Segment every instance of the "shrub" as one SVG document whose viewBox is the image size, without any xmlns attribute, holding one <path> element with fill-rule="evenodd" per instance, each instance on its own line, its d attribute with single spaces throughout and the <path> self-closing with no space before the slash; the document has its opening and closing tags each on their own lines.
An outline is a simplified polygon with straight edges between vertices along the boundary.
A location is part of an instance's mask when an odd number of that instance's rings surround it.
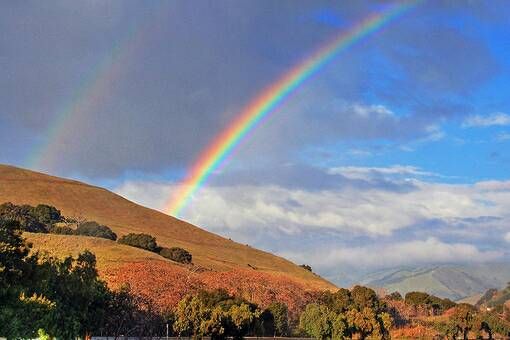
<svg viewBox="0 0 510 340">
<path fill-rule="evenodd" d="M 173 261 L 185 264 L 188 264 L 192 262 L 192 255 L 186 250 L 181 248 L 175 247 L 170 248 L 162 247 L 159 253 L 160 255 Z"/>
<path fill-rule="evenodd" d="M 55 223 L 61 222 L 63 218 L 60 211 L 57 209 L 55 207 L 43 204 L 39 204 L 39 205 L 32 209 L 32 215 L 40 222 L 47 225 L 51 225 Z"/>
<path fill-rule="evenodd" d="M 93 221 L 89 222 L 85 222 L 80 224 L 75 231 L 76 236 L 77 235 L 90 236 L 108 239 L 116 241 L 117 236 L 108 226 L 101 225 Z"/>
<path fill-rule="evenodd" d="M 28 205 L 24 205 L 18 206 L 8 202 L 0 205 L 0 219 L 8 221 L 17 221 L 19 224 L 21 229 L 24 231 L 39 233 L 47 233 L 48 229 L 46 225 L 42 223 L 34 216 L 33 212 L 34 208 Z"/>
<path fill-rule="evenodd" d="M 53 234 L 68 235 L 74 235 L 75 233 L 75 231 L 71 228 L 67 226 L 64 226 L 54 225 L 49 229 L 49 233 Z"/>
<path fill-rule="evenodd" d="M 130 233 L 123 236 L 118 240 L 119 243 L 139 248 L 151 251 L 151 252 L 155 252 L 158 248 L 156 238 L 150 235 L 142 233 L 137 234 L 135 233 Z"/>
<path fill-rule="evenodd" d="M 301 264 L 300 267 L 311 272 L 312 272 L 312 267 L 308 265 L 304 264 Z"/>
</svg>

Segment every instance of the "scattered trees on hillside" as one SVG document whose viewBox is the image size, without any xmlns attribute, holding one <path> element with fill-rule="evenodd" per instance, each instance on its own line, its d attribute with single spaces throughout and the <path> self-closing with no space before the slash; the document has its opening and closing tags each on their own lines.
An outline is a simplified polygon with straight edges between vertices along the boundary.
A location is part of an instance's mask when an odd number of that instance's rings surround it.
<svg viewBox="0 0 510 340">
<path fill-rule="evenodd" d="M 18 205 L 8 202 L 0 205 L 0 220 L 9 221 L 17 221 L 22 231 L 40 233 L 47 233 L 65 235 L 75 235 L 95 237 L 107 239 L 114 241 L 117 240 L 117 235 L 108 226 L 100 224 L 94 221 L 88 221 L 83 218 L 65 218 L 58 209 L 50 205 L 40 204 L 35 207 L 28 205 Z M 171 260 L 185 264 L 190 264 L 192 261 L 192 255 L 187 250 L 176 247 L 169 248 L 163 247 L 159 247 L 155 237 L 142 233 L 139 234 L 133 233 L 122 236 L 118 241 L 119 243 L 139 248 L 158 253 L 162 256 Z"/>
</svg>

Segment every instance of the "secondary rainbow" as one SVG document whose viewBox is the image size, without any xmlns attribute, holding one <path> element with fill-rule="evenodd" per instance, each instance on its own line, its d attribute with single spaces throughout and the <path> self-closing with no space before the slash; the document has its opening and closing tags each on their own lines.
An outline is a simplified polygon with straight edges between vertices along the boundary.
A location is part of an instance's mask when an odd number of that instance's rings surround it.
<svg viewBox="0 0 510 340">
<path fill-rule="evenodd" d="M 121 38 L 114 42 L 102 59 L 91 67 L 87 75 L 71 96 L 67 96 L 56 111 L 53 119 L 49 125 L 37 147 L 29 154 L 25 162 L 29 168 L 42 169 L 50 168 L 53 163 L 57 161 L 68 140 L 79 136 L 80 129 L 90 121 L 89 117 L 90 113 L 97 111 L 100 106 L 110 95 L 123 73 L 128 73 L 127 67 L 133 62 L 138 50 L 142 50 L 145 40 L 152 31 L 156 29 L 158 24 L 163 22 L 162 17 L 167 11 L 166 7 L 160 6 L 154 9 L 155 15 L 149 17 L 142 23 L 132 23 L 123 33 Z"/>
<path fill-rule="evenodd" d="M 307 80 L 309 79 L 341 52 L 356 42 L 380 29 L 388 23 L 416 5 L 420 1 L 411 1 L 394 5 L 387 10 L 369 16 L 347 31 L 339 33 L 335 38 L 318 49 L 309 57 L 297 65 L 264 90 L 250 102 L 245 107 L 231 124 L 218 135 L 210 146 L 204 150 L 189 172 L 186 178 L 177 191 L 167 203 L 165 211 L 174 216 L 179 216 L 183 209 L 189 202 L 195 193 L 200 189 L 215 170 L 228 158 L 243 139 L 253 129 L 293 92 Z"/>
</svg>

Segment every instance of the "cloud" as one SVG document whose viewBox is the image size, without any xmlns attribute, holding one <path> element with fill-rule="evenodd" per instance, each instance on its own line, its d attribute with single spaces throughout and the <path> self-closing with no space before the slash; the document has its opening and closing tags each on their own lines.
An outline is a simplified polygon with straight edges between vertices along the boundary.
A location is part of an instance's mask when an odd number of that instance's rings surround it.
<svg viewBox="0 0 510 340">
<path fill-rule="evenodd" d="M 500 141 L 505 141 L 510 140 L 510 133 L 506 132 L 503 132 L 501 133 L 496 136 L 496 140 L 502 142 Z"/>
<path fill-rule="evenodd" d="M 510 232 L 507 232 L 504 236 L 505 241 L 510 243 Z"/>
<path fill-rule="evenodd" d="M 479 219 L 489 216 L 494 217 L 490 222 L 502 224 L 510 218 L 507 207 L 510 203 L 509 182 L 494 181 L 490 182 L 480 182 L 473 185 L 460 185 L 426 182 L 408 176 L 417 177 L 430 174 L 414 167 L 401 166 L 383 168 L 344 167 L 331 170 L 352 176 L 355 180 L 347 179 L 346 184 L 328 189 L 314 190 L 303 187 L 285 187 L 275 184 L 255 184 L 231 183 L 203 188 L 197 193 L 183 213 L 186 219 L 196 224 L 218 232 L 250 230 L 278 230 L 283 233 L 298 234 L 312 230 L 351 233 L 370 237 L 381 236 L 392 237 L 396 233 L 430 221 L 442 221 L 443 228 L 458 224 L 462 220 L 463 225 L 476 225 L 480 227 Z M 126 197 L 150 206 L 161 209 L 164 203 L 176 190 L 176 186 L 172 184 L 139 182 L 127 182 L 114 190 Z M 388 176 L 384 179 L 396 186 L 408 187 L 406 190 L 390 190 L 378 180 L 382 176 Z M 407 179 L 391 179 L 395 174 L 405 174 Z M 323 175 L 328 181 L 331 175 L 325 170 Z"/>
<path fill-rule="evenodd" d="M 315 252 L 305 254 L 290 252 L 281 254 L 287 257 L 293 259 L 298 263 L 309 263 L 314 267 L 329 272 L 334 268 L 356 267 L 360 269 L 374 269 L 389 268 L 407 265 L 417 265 L 435 263 L 473 263 L 488 262 L 500 259 L 506 254 L 503 250 L 491 251 L 479 250 L 475 245 L 460 243 L 446 243 L 434 237 L 430 237 L 423 240 L 416 240 L 401 242 L 397 242 L 382 246 L 373 245 L 362 247 L 347 247 L 339 249 L 316 250 Z"/>
<path fill-rule="evenodd" d="M 128 55 L 117 63 L 119 71 L 107 88 L 107 94 L 90 110 L 84 109 L 76 123 L 65 126 L 70 135 L 61 139 L 50 157 L 43 160 L 44 170 L 63 175 L 76 174 L 93 178 L 116 177 L 127 171 L 178 172 L 193 162 L 214 137 L 228 125 L 250 99 L 339 31 L 352 26 L 374 10 L 373 4 L 362 2 L 310 2 L 297 6 L 291 2 L 245 2 L 231 6 L 230 1 L 195 5 L 184 2 L 166 2 L 150 5 L 127 2 L 118 3 L 93 1 L 73 6 L 60 2 L 52 6 L 9 5 L 0 14 L 3 32 L 0 77 L 2 115 L 13 121 L 13 125 L 31 129 L 34 147 L 53 129 L 58 114 L 75 105 L 74 98 L 86 99 L 87 88 L 100 70 L 99 65 L 112 56 L 112 45 L 122 52 L 123 42 L 131 49 Z M 442 133 L 426 129 L 459 112 L 469 112 L 469 104 L 454 98 L 476 89 L 495 73 L 495 63 L 484 41 L 450 28 L 450 23 L 439 20 L 432 25 L 426 19 L 448 10 L 476 16 L 479 11 L 439 6 L 423 5 L 342 53 L 303 86 L 257 129 L 241 149 L 240 157 L 287 161 L 305 148 L 342 141 L 439 139 Z M 131 46 L 129 33 L 145 26 L 145 37 L 140 44 Z M 317 13 L 327 13 L 328 18 L 337 18 L 341 27 L 317 19 Z M 0 125 L 0 133 L 10 137 L 18 132 Z M 487 17 L 498 14 L 485 11 Z M 48 51 L 44 46 L 56 46 Z"/>
<path fill-rule="evenodd" d="M 343 266 L 354 272 L 362 270 L 361 265 L 370 269 L 407 264 L 488 261 L 503 259 L 506 255 L 507 242 L 498 235 L 507 235 L 510 221 L 510 181 L 487 181 L 470 184 L 447 184 L 433 181 L 441 176 L 413 166 L 395 165 L 386 167 L 338 167 L 330 169 L 303 169 L 302 178 L 313 176 L 312 182 L 326 184 L 318 187 L 307 183 L 298 186 L 299 166 L 290 167 L 291 172 L 275 168 L 273 180 L 265 184 L 261 180 L 247 181 L 248 174 L 243 175 L 238 172 L 221 174 L 198 192 L 183 213 L 183 218 L 208 230 L 244 243 L 286 256 L 297 262 L 311 263 L 321 274 L 333 276 Z M 157 209 L 163 209 L 166 202 L 177 189 L 176 184 L 167 182 L 128 180 L 113 190 L 129 199 Z M 251 178 L 268 178 L 263 174 L 251 173 Z M 278 177 L 291 176 L 292 185 Z M 222 175 L 229 178 L 222 181 Z"/>
<path fill-rule="evenodd" d="M 478 127 L 501 126 L 506 126 L 510 125 L 510 115 L 502 112 L 496 112 L 491 114 L 483 116 L 479 115 L 474 115 L 467 117 L 462 126 L 465 127 Z"/>
<path fill-rule="evenodd" d="M 348 166 L 332 168 L 327 171 L 332 174 L 340 174 L 351 179 L 363 179 L 368 180 L 379 177 L 391 176 L 406 177 L 417 177 L 415 176 L 424 177 L 439 177 L 439 175 L 434 173 L 421 170 L 417 167 L 413 166 L 394 165 L 389 167 L 362 167 Z"/>
</svg>

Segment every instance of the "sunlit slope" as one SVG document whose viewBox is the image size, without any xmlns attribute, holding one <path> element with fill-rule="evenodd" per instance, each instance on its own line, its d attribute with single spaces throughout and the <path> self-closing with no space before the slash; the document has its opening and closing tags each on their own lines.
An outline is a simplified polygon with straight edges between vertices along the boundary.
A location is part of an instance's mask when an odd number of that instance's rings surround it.
<svg viewBox="0 0 510 340">
<path fill-rule="evenodd" d="M 161 246 L 178 246 L 189 250 L 193 255 L 193 262 L 205 268 L 220 271 L 243 268 L 254 268 L 259 271 L 280 273 L 288 275 L 312 288 L 332 288 L 332 284 L 321 278 L 280 257 L 229 240 L 157 211 L 143 207 L 107 190 L 79 182 L 51 176 L 10 166 L 0 165 L 0 202 L 9 201 L 16 204 L 27 204 L 36 205 L 42 203 L 53 205 L 60 209 L 65 216 L 82 217 L 110 226 L 119 236 L 131 232 L 144 232 L 155 236 Z M 49 241 L 53 235 L 43 237 L 31 237 L 35 245 L 50 250 L 56 245 Z M 84 238 L 83 242 L 76 245 L 86 249 L 87 242 Z M 108 242 L 103 247 L 117 246 Z M 59 242 L 67 243 L 60 237 Z M 39 243 L 44 239 L 46 243 Z"/>
</svg>

